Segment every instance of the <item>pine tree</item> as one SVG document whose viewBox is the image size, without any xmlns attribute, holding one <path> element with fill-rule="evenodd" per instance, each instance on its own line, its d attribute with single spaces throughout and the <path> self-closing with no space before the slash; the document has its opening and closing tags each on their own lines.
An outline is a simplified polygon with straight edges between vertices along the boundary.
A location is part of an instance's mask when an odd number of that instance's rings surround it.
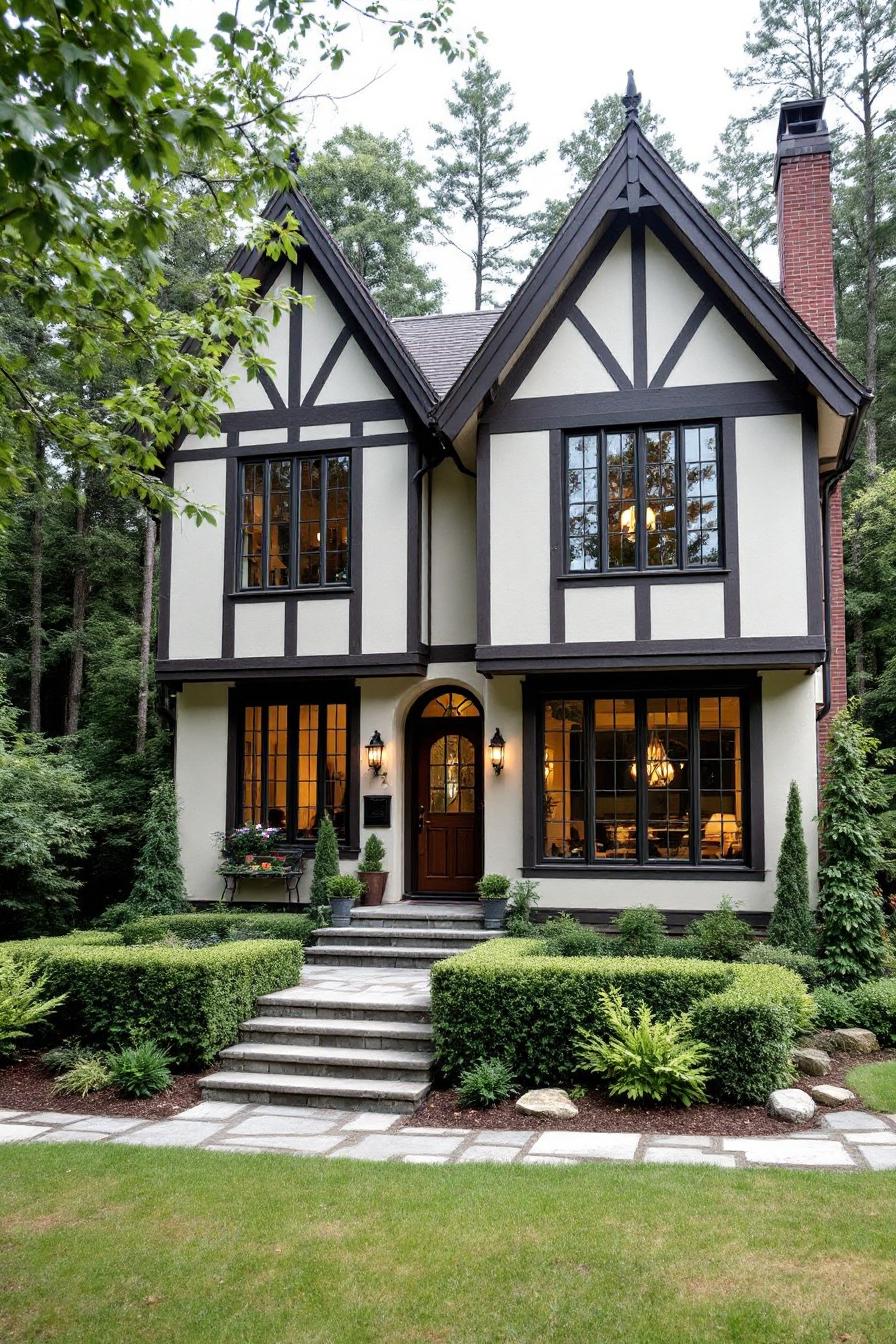
<svg viewBox="0 0 896 1344">
<path fill-rule="evenodd" d="M 452 86 L 455 97 L 447 101 L 451 124 L 431 123 L 436 138 L 430 149 L 435 153 L 435 206 L 444 214 L 457 213 L 463 222 L 475 226 L 475 244 L 469 249 L 451 239 L 472 262 L 475 278 L 475 308 L 479 311 L 484 301 L 493 301 L 485 286 L 509 284 L 527 264 L 516 255 L 520 244 L 532 236 L 532 217 L 521 209 L 527 194 L 519 184 L 523 171 L 543 161 L 544 153 L 526 155 L 530 132 L 528 124 L 510 120 L 513 107 L 510 87 L 488 63 L 480 59 L 466 69 L 461 80 Z"/>
<path fill-rule="evenodd" d="M 776 876 L 776 903 L 769 926 L 767 940 L 769 944 L 808 954 L 814 953 L 816 943 L 813 917 L 809 902 L 809 885 L 807 851 L 803 829 L 801 800 L 797 783 L 792 781 L 789 788 L 784 834 L 778 860 Z"/>
<path fill-rule="evenodd" d="M 406 133 L 395 139 L 373 134 L 360 126 L 349 126 L 326 142 L 309 162 L 302 176 L 302 185 L 314 207 L 380 305 L 391 317 L 438 312 L 444 292 L 440 281 L 431 275 L 429 268 L 415 259 L 414 247 L 431 242 L 434 211 L 422 203 L 421 194 L 430 179 L 427 170 L 414 159 Z"/>
<path fill-rule="evenodd" d="M 755 264 L 760 247 L 774 241 L 776 233 L 776 217 L 775 202 L 771 187 L 773 176 L 773 156 L 754 151 L 750 144 L 748 123 L 732 116 L 722 133 L 714 157 L 714 167 L 707 173 L 706 201 L 711 212 Z"/>
<path fill-rule="evenodd" d="M 187 909 L 185 880 L 181 864 L 177 819 L 177 799 L 173 781 L 169 775 L 161 774 L 153 788 L 143 826 L 143 840 L 129 903 L 140 914 L 169 914 Z"/>
<path fill-rule="evenodd" d="M 340 871 L 339 864 L 338 841 L 333 823 L 328 813 L 324 813 L 319 826 L 316 844 L 310 894 L 311 913 L 322 923 L 327 922 L 329 917 L 329 898 L 326 885 L 328 878 L 338 875 Z"/>
<path fill-rule="evenodd" d="M 878 815 L 888 799 L 888 790 L 883 767 L 892 764 L 890 752 L 880 752 L 878 741 L 847 705 L 833 720 L 826 753 L 826 776 L 822 794 L 820 824 L 823 859 L 819 875 L 819 951 L 830 979 L 847 988 L 880 972 L 884 948 L 882 902 L 877 878 L 884 859 Z"/>
</svg>

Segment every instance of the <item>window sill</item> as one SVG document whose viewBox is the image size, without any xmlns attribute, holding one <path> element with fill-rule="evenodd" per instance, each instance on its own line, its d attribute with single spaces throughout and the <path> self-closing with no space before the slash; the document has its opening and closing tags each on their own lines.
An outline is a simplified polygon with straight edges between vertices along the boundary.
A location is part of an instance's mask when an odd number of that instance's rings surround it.
<svg viewBox="0 0 896 1344">
<path fill-rule="evenodd" d="M 724 578 L 730 574 L 730 568 L 717 568 L 637 570 L 589 571 L 564 573 L 557 576 L 557 582 L 564 584 L 629 584 L 635 582 L 647 582 L 717 581 Z"/>
<path fill-rule="evenodd" d="M 617 880 L 645 879 L 650 880 L 668 880 L 763 881 L 766 876 L 765 870 L 749 868 L 743 865 L 677 864 L 667 864 L 654 863 L 646 865 L 630 863 L 583 864 L 579 863 L 545 862 L 537 865 L 523 867 L 520 871 L 523 877 L 542 879 L 553 877 L 580 879 L 598 879 L 604 876 Z"/>
<path fill-rule="evenodd" d="M 325 599 L 351 596 L 354 590 L 351 585 L 322 585 L 292 588 L 246 590 L 236 590 L 227 594 L 230 599 L 236 601 L 269 601 L 287 598 L 310 599 Z"/>
</svg>

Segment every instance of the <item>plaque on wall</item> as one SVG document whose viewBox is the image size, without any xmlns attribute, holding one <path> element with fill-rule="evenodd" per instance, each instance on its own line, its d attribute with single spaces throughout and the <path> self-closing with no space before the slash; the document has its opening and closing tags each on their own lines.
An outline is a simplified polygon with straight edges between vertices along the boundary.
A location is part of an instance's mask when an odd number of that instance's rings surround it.
<svg viewBox="0 0 896 1344">
<path fill-rule="evenodd" d="M 388 794 L 363 795 L 363 825 L 365 829 L 391 827 L 391 806 L 392 796 Z"/>
</svg>

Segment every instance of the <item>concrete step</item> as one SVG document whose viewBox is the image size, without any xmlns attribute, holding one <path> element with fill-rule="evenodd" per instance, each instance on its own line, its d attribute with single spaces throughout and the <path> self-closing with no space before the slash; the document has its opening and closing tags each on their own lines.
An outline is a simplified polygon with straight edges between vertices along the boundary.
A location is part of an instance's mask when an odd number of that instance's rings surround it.
<svg viewBox="0 0 896 1344">
<path fill-rule="evenodd" d="M 416 969 L 427 969 L 440 960 L 454 955 L 463 949 L 429 945 L 409 948 L 358 946 L 313 946 L 306 949 L 305 961 L 308 966 L 331 966 L 346 967 L 353 966 Z"/>
<path fill-rule="evenodd" d="M 466 928 L 482 928 L 482 914 L 480 904 L 475 901 L 465 905 L 459 904 L 455 906 L 446 905 L 420 906 L 398 902 L 375 907 L 354 906 L 352 911 L 351 920 L 353 925 L 358 924 L 397 928 L 407 928 L 432 927 L 461 929 Z"/>
<path fill-rule="evenodd" d="M 243 1103 L 317 1107 L 344 1110 L 363 1110 L 408 1114 L 416 1110 L 431 1088 L 428 1081 L 382 1081 L 348 1078 L 329 1078 L 310 1075 L 275 1073 L 255 1073 L 223 1070 L 207 1076 L 200 1082 L 204 1100 Z"/>
<path fill-rule="evenodd" d="M 431 1046 L 432 1030 L 430 1024 L 397 1020 L 387 1021 L 347 1020 L 343 1018 L 307 1018 L 260 1016 L 248 1020 L 241 1026 L 241 1038 L 245 1042 L 273 1045 L 295 1044 L 344 1048 L 354 1050 L 403 1050 L 428 1052 Z"/>
<path fill-rule="evenodd" d="M 274 1045 L 248 1042 L 221 1050 L 220 1059 L 224 1067 L 249 1072 L 304 1075 L 331 1078 L 377 1079 L 381 1081 L 418 1081 L 427 1079 L 432 1059 L 431 1054 L 420 1051 L 354 1049 L 300 1045 Z"/>
<path fill-rule="evenodd" d="M 348 994 L 295 987 L 260 996 L 255 1004 L 259 1015 L 301 1019 L 341 1019 L 352 1023 L 352 1030 L 356 1022 L 391 1023 L 397 1020 L 408 1023 L 428 1023 L 430 1019 L 429 994 L 425 993 L 411 997 L 405 995 L 392 998 L 382 994 L 367 992 Z"/>
<path fill-rule="evenodd" d="M 361 924 L 344 928 L 322 928 L 316 931 L 314 947 L 334 945 L 347 946 L 435 947 L 442 946 L 452 951 L 464 950 L 503 935 L 502 931 L 471 928 L 460 929 L 436 927 L 392 928 Z"/>
</svg>

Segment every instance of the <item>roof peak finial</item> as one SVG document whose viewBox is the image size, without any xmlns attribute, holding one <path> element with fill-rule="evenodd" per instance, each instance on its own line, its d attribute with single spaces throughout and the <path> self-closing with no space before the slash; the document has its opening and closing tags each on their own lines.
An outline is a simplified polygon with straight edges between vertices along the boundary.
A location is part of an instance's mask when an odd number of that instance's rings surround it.
<svg viewBox="0 0 896 1344">
<path fill-rule="evenodd" d="M 636 87 L 633 71 L 629 70 L 627 76 L 627 86 L 622 101 L 626 114 L 626 122 L 637 122 L 639 118 L 639 109 L 641 102 L 641 96 Z"/>
</svg>

